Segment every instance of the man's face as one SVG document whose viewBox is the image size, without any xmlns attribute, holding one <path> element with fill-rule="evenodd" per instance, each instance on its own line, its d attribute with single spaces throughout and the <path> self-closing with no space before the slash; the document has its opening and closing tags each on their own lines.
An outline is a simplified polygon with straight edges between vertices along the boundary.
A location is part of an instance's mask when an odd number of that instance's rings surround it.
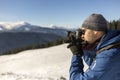
<svg viewBox="0 0 120 80">
<path fill-rule="evenodd" d="M 88 29 L 82 28 L 82 33 L 83 31 L 82 38 L 85 42 L 86 41 L 90 44 L 97 40 L 97 35 L 96 37 L 95 31 Z"/>
</svg>

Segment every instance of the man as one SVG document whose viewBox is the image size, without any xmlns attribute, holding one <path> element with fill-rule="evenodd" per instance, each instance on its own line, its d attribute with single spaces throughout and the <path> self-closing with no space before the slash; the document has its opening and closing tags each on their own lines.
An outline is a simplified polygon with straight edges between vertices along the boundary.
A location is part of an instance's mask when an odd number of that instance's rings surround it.
<svg viewBox="0 0 120 80">
<path fill-rule="evenodd" d="M 92 14 L 83 22 L 82 27 L 82 39 L 88 43 L 89 44 L 84 47 L 81 47 L 75 45 L 77 44 L 73 44 L 70 48 L 70 49 L 73 53 L 73 55 L 70 68 L 70 80 L 120 80 L 120 31 L 114 30 L 108 30 L 107 22 L 105 18 L 100 14 Z M 86 63 L 87 63 L 89 67 L 87 71 L 84 72 L 83 67 L 84 67 L 83 60 L 84 59 Z"/>
</svg>

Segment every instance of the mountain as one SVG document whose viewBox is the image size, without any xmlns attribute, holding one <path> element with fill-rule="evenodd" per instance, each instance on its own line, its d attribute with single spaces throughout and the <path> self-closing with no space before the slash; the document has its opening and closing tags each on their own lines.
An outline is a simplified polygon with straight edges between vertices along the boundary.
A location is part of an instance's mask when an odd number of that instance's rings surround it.
<svg viewBox="0 0 120 80">
<path fill-rule="evenodd" d="M 0 22 L 0 30 L 2 31 L 11 30 L 15 28 L 17 28 L 23 26 L 27 26 L 32 25 L 28 23 L 23 21 L 19 21 L 21 22 Z"/>
<path fill-rule="evenodd" d="M 56 27 L 58 26 L 50 28 L 46 27 L 36 26 L 38 25 L 32 25 L 29 23 L 23 21 L 21 22 L 0 22 L 0 31 L 5 32 L 9 31 L 16 32 L 33 32 L 46 33 L 50 33 L 58 35 L 64 37 L 66 36 L 66 33 L 67 29 L 61 28 Z"/>
<path fill-rule="evenodd" d="M 20 48 L 33 45 L 40 44 L 56 40 L 61 39 L 62 39 L 66 36 L 67 32 L 67 29 L 59 28 L 51 28 L 43 27 L 35 25 L 32 25 L 26 22 L 11 22 L 7 23 L 3 22 L 0 22 L 0 45 L 1 43 L 0 48 L 0 54 L 10 51 L 13 49 L 18 48 Z"/>
<path fill-rule="evenodd" d="M 56 46 L 48 48 L 41 49 L 29 50 L 21 52 L 17 54 L 12 55 L 8 55 L 0 56 L 0 80 L 69 80 L 69 68 L 71 60 L 72 55 L 71 51 L 67 48 L 66 48 L 68 44 L 64 44 L 62 45 Z M 85 65 L 84 68 L 85 71 L 87 69 L 87 65 Z"/>
<path fill-rule="evenodd" d="M 5 53 L 9 51 L 11 51 L 15 49 L 23 48 L 34 45 L 39 45 L 44 43 L 49 42 L 56 40 L 62 39 L 63 37 L 53 34 L 43 33 L 28 32 L 0 32 L 0 54 Z"/>
</svg>

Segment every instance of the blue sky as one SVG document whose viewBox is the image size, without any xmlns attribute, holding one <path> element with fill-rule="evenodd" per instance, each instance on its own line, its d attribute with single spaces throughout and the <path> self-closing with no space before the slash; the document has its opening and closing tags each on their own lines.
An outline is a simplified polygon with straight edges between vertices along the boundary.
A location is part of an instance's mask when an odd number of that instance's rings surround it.
<svg viewBox="0 0 120 80">
<path fill-rule="evenodd" d="M 98 13 L 103 14 L 103 15 L 108 21 L 112 20 L 116 20 L 120 19 L 120 0 L 0 0 L 0 22 L 8 22 L 23 21 L 36 25 L 44 26 L 48 26 L 54 24 L 52 25 L 62 26 L 68 28 L 78 27 L 81 26 L 82 22 L 91 14 L 94 13 Z"/>
</svg>

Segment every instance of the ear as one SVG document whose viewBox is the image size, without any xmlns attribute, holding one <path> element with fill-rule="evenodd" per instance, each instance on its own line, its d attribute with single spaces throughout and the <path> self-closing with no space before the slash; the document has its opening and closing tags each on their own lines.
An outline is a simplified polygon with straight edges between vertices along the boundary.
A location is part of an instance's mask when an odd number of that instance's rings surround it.
<svg viewBox="0 0 120 80">
<path fill-rule="evenodd" d="M 99 31 L 94 31 L 94 34 L 97 34 L 98 32 Z"/>
</svg>

